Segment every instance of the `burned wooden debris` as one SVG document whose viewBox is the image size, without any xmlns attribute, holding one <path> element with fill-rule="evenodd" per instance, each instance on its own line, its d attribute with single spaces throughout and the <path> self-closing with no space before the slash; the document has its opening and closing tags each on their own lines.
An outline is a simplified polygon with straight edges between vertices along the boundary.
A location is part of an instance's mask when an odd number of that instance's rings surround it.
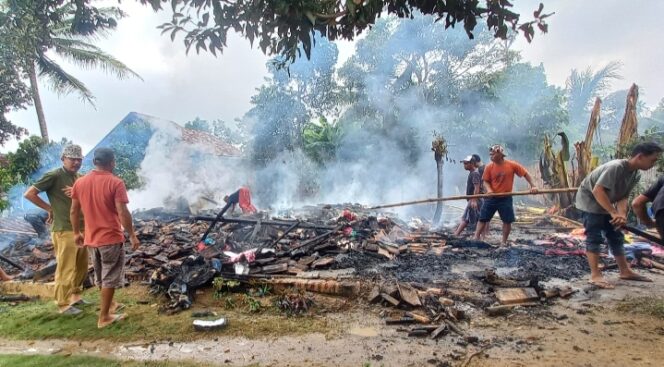
<svg viewBox="0 0 664 367">
<path fill-rule="evenodd" d="M 240 218 L 222 218 L 201 242 L 201 237 L 208 230 L 211 216 L 195 219 L 151 210 L 149 215 L 136 215 L 135 227 L 142 245 L 136 252 L 127 251 L 126 275 L 129 280 L 149 284 L 152 293 L 166 296 L 160 311 L 171 314 L 191 308 L 198 289 L 219 283 L 225 293 L 236 293 L 257 286 L 278 290 L 280 294 L 274 304 L 285 313 L 295 314 L 305 312 L 314 305 L 307 292 L 362 299 L 383 309 L 385 323 L 414 337 L 440 338 L 446 335 L 473 340 L 469 330 L 470 320 L 483 316 L 495 317 L 516 312 L 527 312 L 550 303 L 557 298 L 569 297 L 577 290 L 564 286 L 544 288 L 541 282 L 547 278 L 571 279 L 587 272 L 585 259 L 577 256 L 582 247 L 576 235 L 546 230 L 549 221 L 529 230 L 539 232 L 536 239 L 521 240 L 509 249 L 496 248 L 485 242 L 453 238 L 445 233 L 429 231 L 420 221 L 406 222 L 357 207 L 351 210 L 326 206 L 309 208 L 290 218 L 269 218 L 258 215 Z M 54 269 L 52 246 L 47 239 L 14 246 L 3 251 L 3 255 L 37 273 L 36 278 L 47 279 Z M 642 250 L 634 250 L 635 263 L 656 268 L 663 261 Z M 216 323 L 205 326 L 212 328 L 220 326 Z"/>
</svg>

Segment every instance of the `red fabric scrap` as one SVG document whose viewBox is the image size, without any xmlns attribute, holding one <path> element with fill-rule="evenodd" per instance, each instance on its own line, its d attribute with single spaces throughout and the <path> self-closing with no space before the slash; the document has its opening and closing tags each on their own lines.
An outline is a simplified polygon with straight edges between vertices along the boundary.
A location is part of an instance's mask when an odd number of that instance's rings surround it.
<svg viewBox="0 0 664 367">
<path fill-rule="evenodd" d="M 342 212 L 342 216 L 348 221 L 353 221 L 357 218 L 356 215 L 349 210 L 347 209 L 346 209 Z"/>
<path fill-rule="evenodd" d="M 353 228 L 349 226 L 343 229 L 343 234 L 346 236 L 351 236 L 353 231 Z"/>
</svg>

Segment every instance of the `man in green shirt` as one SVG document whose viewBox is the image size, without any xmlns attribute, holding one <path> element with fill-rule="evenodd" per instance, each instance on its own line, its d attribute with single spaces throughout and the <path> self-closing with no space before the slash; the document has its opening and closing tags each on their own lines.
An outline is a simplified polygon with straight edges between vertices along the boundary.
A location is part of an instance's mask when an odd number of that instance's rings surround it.
<svg viewBox="0 0 664 367">
<path fill-rule="evenodd" d="M 81 167 L 83 157 L 81 147 L 77 145 L 69 145 L 64 148 L 61 158 L 63 166 L 47 173 L 30 187 L 24 194 L 25 198 L 48 213 L 47 223 L 51 225 L 51 235 L 57 264 L 55 276 L 55 291 L 54 297 L 59 309 L 60 313 L 70 315 L 80 314 L 81 310 L 75 306 L 89 303 L 81 298 L 82 284 L 87 274 L 88 268 L 88 253 L 86 248 L 80 248 L 76 245 L 72 225 L 70 221 L 71 195 L 72 187 L 76 179 L 81 176 L 77 173 Z M 48 198 L 48 203 L 38 196 L 40 192 L 45 192 Z"/>
<path fill-rule="evenodd" d="M 629 195 L 640 179 L 640 170 L 647 170 L 653 167 L 663 151 L 662 147 L 654 143 L 642 143 L 634 146 L 630 158 L 610 161 L 596 168 L 580 184 L 576 197 L 576 208 L 582 211 L 586 238 L 586 252 L 591 272 L 590 283 L 602 288 L 613 288 L 614 286 L 605 279 L 599 269 L 600 250 L 605 238 L 619 268 L 620 278 L 626 280 L 647 281 L 651 280 L 633 271 L 626 260 L 624 249 L 624 236 L 620 229 L 626 222 Z"/>
</svg>

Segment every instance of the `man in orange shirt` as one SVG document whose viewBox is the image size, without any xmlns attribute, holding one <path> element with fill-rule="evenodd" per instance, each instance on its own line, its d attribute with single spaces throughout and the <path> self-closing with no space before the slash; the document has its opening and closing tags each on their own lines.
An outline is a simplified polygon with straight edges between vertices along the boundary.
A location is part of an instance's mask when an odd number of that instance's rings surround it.
<svg viewBox="0 0 664 367">
<path fill-rule="evenodd" d="M 490 156 L 491 162 L 485 168 L 482 178 L 486 193 L 507 193 L 512 192 L 513 186 L 514 176 L 524 177 L 529 184 L 531 192 L 536 193 L 537 189 L 533 182 L 531 177 L 525 168 L 517 162 L 505 159 L 505 155 L 504 148 L 499 145 L 495 145 L 490 148 Z M 500 196 L 488 198 L 484 203 L 480 211 L 479 222 L 475 234 L 475 239 L 479 239 L 484 236 L 484 230 L 497 210 L 503 223 L 502 230 L 502 238 L 501 245 L 505 246 L 511 231 L 511 225 L 515 220 L 515 216 L 513 207 L 512 196 Z"/>
<path fill-rule="evenodd" d="M 132 247 L 135 251 L 140 243 L 134 231 L 131 215 L 127 207 L 128 199 L 124 182 L 112 173 L 115 166 L 114 152 L 108 148 L 97 148 L 94 153 L 93 161 L 95 169 L 76 181 L 72 189 L 71 219 L 77 246 L 88 246 L 92 255 L 97 283 L 101 288 L 101 302 L 98 328 L 102 328 L 122 319 L 127 315 L 117 313 L 123 306 L 113 301 L 114 291 L 124 285 L 124 238 L 123 227 L 128 233 Z M 85 218 L 85 237 L 81 232 L 79 218 L 82 211 Z"/>
</svg>

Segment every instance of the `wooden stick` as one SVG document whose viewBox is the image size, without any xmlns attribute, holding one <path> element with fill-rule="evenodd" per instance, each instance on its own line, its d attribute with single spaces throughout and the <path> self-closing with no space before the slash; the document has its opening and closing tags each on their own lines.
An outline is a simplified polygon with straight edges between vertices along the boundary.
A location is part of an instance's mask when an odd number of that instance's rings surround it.
<svg viewBox="0 0 664 367">
<path fill-rule="evenodd" d="M 486 198 L 510 196 L 520 196 L 531 195 L 550 194 L 557 193 L 576 192 L 579 188 L 561 188 L 557 189 L 551 189 L 539 190 L 535 193 L 531 193 L 530 191 L 522 191 L 503 193 L 475 194 L 477 195 L 462 195 L 439 198 L 435 198 L 420 200 L 375 206 L 367 209 L 378 209 L 402 206 L 436 202 L 443 201 L 462 200 L 480 198 Z"/>
<path fill-rule="evenodd" d="M 462 365 L 462 367 L 464 367 L 468 366 L 473 358 L 483 353 L 487 350 L 494 346 L 491 344 L 489 345 L 484 347 L 470 354 L 466 359 Z"/>
</svg>

